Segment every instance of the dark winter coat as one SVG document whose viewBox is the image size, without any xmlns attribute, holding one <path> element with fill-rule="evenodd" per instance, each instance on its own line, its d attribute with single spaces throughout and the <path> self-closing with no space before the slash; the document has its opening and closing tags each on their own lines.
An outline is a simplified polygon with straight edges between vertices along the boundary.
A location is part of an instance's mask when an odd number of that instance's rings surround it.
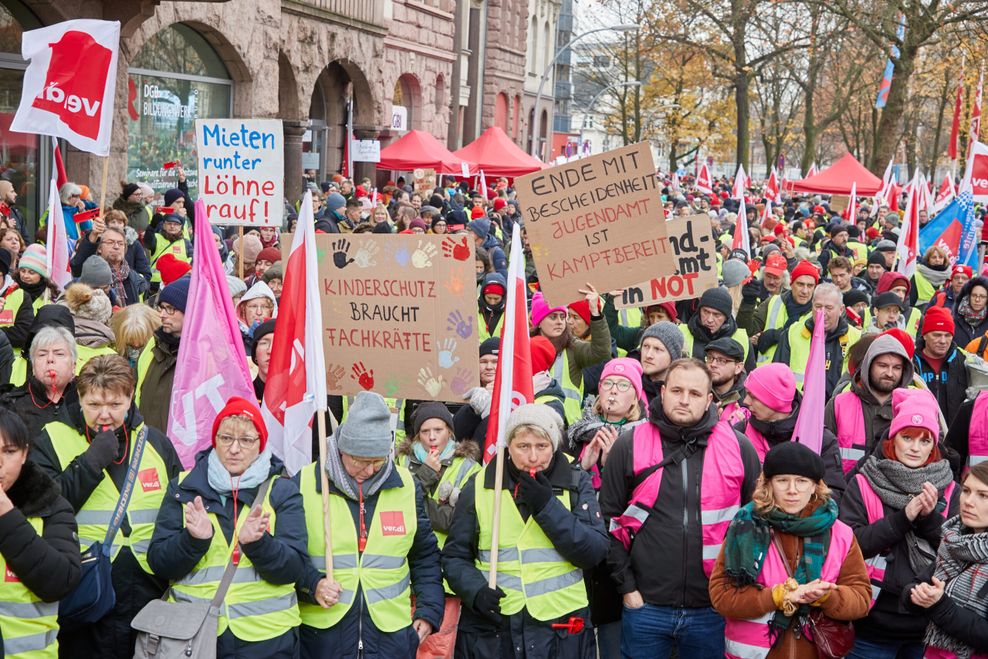
<svg viewBox="0 0 988 659">
<path fill-rule="evenodd" d="M 969 297 L 971 291 L 974 286 L 980 286 L 988 290 L 988 278 L 978 276 L 971 279 L 965 284 L 956 298 L 952 311 L 955 324 L 955 331 L 954 335 L 955 343 L 960 346 L 965 346 L 974 339 L 978 338 L 988 330 L 988 315 L 974 328 L 960 317 L 957 311 L 964 300 Z"/>
<path fill-rule="evenodd" d="M 227 541 L 231 541 L 236 520 L 245 506 L 251 507 L 255 502 L 259 487 L 237 491 L 236 508 L 233 496 L 222 499 L 209 484 L 207 472 L 209 449 L 198 453 L 195 464 L 180 484 L 177 478 L 171 481 L 159 512 L 148 552 L 148 564 L 159 578 L 174 582 L 189 574 L 210 548 L 212 539 L 198 540 L 185 531 L 184 506 L 198 496 L 202 499 L 207 511 L 216 517 Z M 250 560 L 261 579 L 273 584 L 293 584 L 299 579 L 308 563 L 307 537 L 302 499 L 296 484 L 286 478 L 278 478 L 271 484 L 269 500 L 278 518 L 274 535 L 266 533 L 256 542 L 241 544 L 242 551 Z M 274 639 L 260 642 L 238 641 L 229 630 L 219 638 L 219 656 L 232 656 L 256 658 L 291 656 L 290 651 L 298 645 L 297 630 L 292 630 Z M 284 467 L 278 460 L 272 460 L 269 477 L 279 474 Z M 237 647 L 235 656 L 223 651 Z"/>
<path fill-rule="evenodd" d="M 926 627 L 924 619 L 903 609 L 899 604 L 904 589 L 912 586 L 919 578 L 910 565 L 905 535 L 910 530 L 928 541 L 935 551 L 940 543 L 942 522 L 946 519 L 938 511 L 910 522 L 903 509 L 894 509 L 883 503 L 883 518 L 870 525 L 857 477 L 852 477 L 840 505 L 839 519 L 851 527 L 866 560 L 889 551 L 882 590 L 868 616 L 854 622 L 856 634 L 868 640 L 882 643 L 905 642 L 917 643 L 922 642 Z M 948 517 L 957 513 L 960 487 L 955 487 L 950 502 L 942 501 L 949 511 Z"/>
<path fill-rule="evenodd" d="M 470 404 L 466 404 L 454 413 L 454 432 L 458 440 L 471 439 L 479 445 L 484 447 L 488 424 L 488 415 L 482 415 L 472 408 Z M 563 427 L 565 428 L 565 415 L 563 406 L 564 396 L 561 386 L 553 379 L 547 388 L 535 393 L 536 401 L 547 405 L 555 411 L 563 422 Z"/>
<path fill-rule="evenodd" d="M 5 333 L 0 332 L 0 389 L 8 384 L 11 378 L 14 359 L 14 351 L 8 338 Z"/>
<path fill-rule="evenodd" d="M 585 608 L 570 613 L 559 620 L 537 621 L 525 610 L 505 618 L 500 628 L 473 610 L 473 604 L 478 592 L 487 586 L 487 575 L 477 568 L 479 528 L 475 504 L 475 487 L 494 488 L 496 462 L 492 461 L 468 483 L 461 493 L 448 538 L 443 551 L 443 574 L 450 586 L 463 602 L 457 637 L 457 656 L 473 658 L 518 656 L 512 648 L 524 645 L 526 657 L 573 657 L 577 659 L 595 656 L 587 653 L 594 648 L 592 628 L 584 634 L 570 635 L 551 629 L 551 623 L 566 622 L 570 614 L 589 620 L 589 610 Z M 546 474 L 556 494 L 569 492 L 571 505 L 569 510 L 555 497 L 540 511 L 534 514 L 534 519 L 562 556 L 578 568 L 588 571 L 605 559 L 608 545 L 607 536 L 589 476 L 576 464 L 569 463 L 561 451 L 557 451 Z M 510 468 L 506 465 L 502 487 L 509 491 L 515 490 L 516 483 Z M 526 503 L 516 499 L 515 504 L 524 520 L 532 515 Z"/>
<path fill-rule="evenodd" d="M 302 625 L 300 632 L 304 655 L 313 659 L 369 659 L 373 657 L 402 659 L 414 657 L 418 644 L 418 637 L 412 626 L 412 616 L 409 617 L 409 626 L 394 633 L 382 633 L 375 626 L 365 605 L 362 589 L 358 586 L 353 605 L 336 625 L 324 630 Z M 439 549 L 426 509 L 422 488 L 416 483 L 414 491 L 417 528 L 408 559 L 412 593 L 416 603 L 414 618 L 423 618 L 436 630 L 440 628 L 444 611 L 445 599 L 439 562 Z M 326 575 L 306 560 L 304 574 L 296 584 L 300 599 L 312 603 L 317 583 Z M 359 503 L 346 497 L 330 481 L 330 491 L 345 499 L 355 527 L 359 524 Z M 400 474 L 394 470 L 383 483 L 381 490 L 404 487 Z M 378 494 L 364 499 L 365 520 L 372 520 L 378 499 Z M 322 511 L 321 496 L 311 501 L 305 500 L 303 505 L 316 506 Z M 321 479 L 317 476 L 315 480 L 317 494 L 321 492 Z M 319 469 L 317 463 L 304 469 Z M 300 474 L 296 474 L 294 482 L 299 483 Z M 358 650 L 358 644 L 362 644 L 362 655 Z"/>
<path fill-rule="evenodd" d="M 850 342 L 842 346 L 841 340 L 851 329 L 846 317 L 842 316 L 834 330 L 825 332 L 825 362 L 830 365 L 826 373 L 826 399 L 831 397 L 844 370 L 844 354 L 851 346 Z M 773 362 L 786 364 L 792 368 L 791 360 L 792 356 L 789 330 L 780 336 L 777 349 L 774 354 Z M 815 318 L 811 317 L 804 320 L 804 328 L 812 335 L 815 325 Z"/>
<path fill-rule="evenodd" d="M 130 269 L 131 275 L 124 284 L 128 298 L 127 302 L 131 304 L 138 301 L 138 297 L 131 295 L 132 291 L 128 289 L 128 285 L 136 288 L 140 283 L 137 279 L 144 279 L 143 291 L 146 292 L 151 278 L 151 269 L 147 253 L 140 242 L 126 237 L 127 245 L 125 256 L 125 260 Z M 99 242 L 91 242 L 87 236 L 77 242 L 75 254 L 70 262 L 71 274 L 77 278 L 81 276 L 82 266 L 89 257 L 97 253 Z"/>
<path fill-rule="evenodd" d="M 30 370 L 25 384 L 11 390 L 0 397 L 0 407 L 4 407 L 16 413 L 28 428 L 29 437 L 33 439 L 39 435 L 42 429 L 47 423 L 61 418 L 67 407 L 73 406 L 78 408 L 78 395 L 76 391 L 74 379 L 68 383 L 59 402 L 53 403 L 49 399 L 44 386 Z"/>
<path fill-rule="evenodd" d="M 654 605 L 693 608 L 710 606 L 707 578 L 703 570 L 699 495 L 704 454 L 710 434 L 719 418 L 718 406 L 711 404 L 703 418 L 693 428 L 676 427 L 666 419 L 660 404 L 654 404 L 648 421 L 657 426 L 661 435 L 664 455 L 670 455 L 686 445 L 686 456 L 682 461 L 669 464 L 662 471 L 659 496 L 650 512 L 650 518 L 635 537 L 629 552 L 616 538 L 611 538 L 608 564 L 619 593 L 640 592 L 645 602 Z M 621 435 L 611 449 L 600 493 L 601 510 L 606 519 L 621 516 L 630 501 L 635 476 L 633 461 L 633 433 L 627 432 Z M 749 502 L 761 469 L 757 455 L 747 438 L 736 432 L 745 471 L 745 475 L 740 496 L 742 504 Z M 656 557 L 662 557 L 664 569 L 656 571 Z M 684 511 L 689 523 L 683 525 Z M 684 477 L 688 484 L 684 491 Z"/>
<path fill-rule="evenodd" d="M 144 232 L 149 224 L 151 217 L 143 203 L 139 202 L 132 202 L 121 196 L 116 199 L 112 205 L 112 209 L 122 211 L 127 217 L 127 225 L 136 230 L 139 234 Z"/>
<path fill-rule="evenodd" d="M 152 340 L 153 344 L 144 349 L 152 351 L 152 358 L 141 385 L 139 406 L 142 415 L 148 425 L 160 429 L 167 429 L 169 406 L 166 401 L 170 401 L 179 347 L 179 338 L 166 333 L 159 327 Z M 139 378 L 143 375 L 138 373 Z"/>
<path fill-rule="evenodd" d="M 458 442 L 454 451 L 448 459 L 440 462 L 442 468 L 437 472 L 417 459 L 413 449 L 413 441 L 412 437 L 407 437 L 399 446 L 397 450 L 398 462 L 410 471 L 425 495 L 424 500 L 433 530 L 444 533 L 448 532 L 452 519 L 455 504 L 447 502 L 441 504 L 432 497 L 441 479 L 455 458 L 460 457 L 471 459 L 479 464 L 481 460 L 481 450 L 478 444 L 471 440 L 465 440 Z"/>
<path fill-rule="evenodd" d="M 910 584 L 904 590 L 901 602 L 905 610 L 925 615 L 927 619 L 941 629 L 945 633 L 971 647 L 978 653 L 988 652 L 988 620 L 977 612 L 961 606 L 952 598 L 948 596 L 944 596 L 935 604 L 926 610 L 911 603 L 909 592 L 914 584 Z M 916 581 L 921 582 L 930 583 L 933 572 L 932 567 L 927 573 Z"/>
<path fill-rule="evenodd" d="M 969 455 L 969 436 L 975 398 L 961 403 L 949 427 L 944 442 L 952 454 L 953 452 L 957 456 L 947 455 L 951 460 L 955 478 L 959 478 L 962 468 L 966 468 Z M 988 394 L 979 392 L 979 396 Z"/>
<path fill-rule="evenodd" d="M 947 424 L 951 423 L 965 399 L 968 385 L 968 375 L 965 366 L 965 357 L 957 348 L 956 344 L 952 344 L 942 364 L 939 374 L 930 366 L 922 352 L 925 346 L 925 341 L 921 336 L 916 342 L 916 349 L 913 361 L 914 371 L 924 382 L 937 399 L 941 411 Z"/>
</svg>

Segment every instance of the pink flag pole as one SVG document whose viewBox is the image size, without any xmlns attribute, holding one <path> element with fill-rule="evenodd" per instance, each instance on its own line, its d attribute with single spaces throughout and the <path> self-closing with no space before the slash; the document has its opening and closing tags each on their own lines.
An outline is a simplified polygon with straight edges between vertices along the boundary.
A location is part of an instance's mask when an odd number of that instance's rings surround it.
<svg viewBox="0 0 988 659">
<path fill-rule="evenodd" d="M 814 327 L 808 361 L 803 382 L 803 397 L 793 434 L 793 440 L 803 444 L 820 454 L 822 450 L 823 428 L 826 397 L 825 340 L 824 311 L 819 309 L 815 314 Z"/>
</svg>

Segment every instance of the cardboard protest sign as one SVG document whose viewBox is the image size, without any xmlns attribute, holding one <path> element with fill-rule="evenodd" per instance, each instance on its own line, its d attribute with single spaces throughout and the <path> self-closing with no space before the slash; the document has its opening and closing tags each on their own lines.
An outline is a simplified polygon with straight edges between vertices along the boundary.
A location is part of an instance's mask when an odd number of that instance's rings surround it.
<svg viewBox="0 0 988 659">
<path fill-rule="evenodd" d="M 565 305 L 585 297 L 578 292 L 588 282 L 602 291 L 632 285 L 652 277 L 672 274 L 674 269 L 670 248 L 666 241 L 666 225 L 649 145 L 642 143 L 577 160 L 516 179 L 515 184 L 543 293 L 551 305 Z"/>
<path fill-rule="evenodd" d="M 423 195 L 426 200 L 432 195 L 435 189 L 437 180 L 437 174 L 435 169 L 429 168 L 418 168 L 413 171 L 414 187 L 414 191 Z"/>
<path fill-rule="evenodd" d="M 624 289 L 620 298 L 615 299 L 616 308 L 642 307 L 664 302 L 699 297 L 706 289 L 718 286 L 716 266 L 716 247 L 709 229 L 710 221 L 706 215 L 694 215 L 670 220 L 666 225 L 672 260 L 675 266 L 674 274 L 654 278 Z"/>
<path fill-rule="evenodd" d="M 832 195 L 829 205 L 830 210 L 839 213 L 843 213 L 848 207 L 850 203 L 850 199 L 849 195 Z"/>
<path fill-rule="evenodd" d="M 374 391 L 388 398 L 406 398 L 462 402 L 464 393 L 479 384 L 478 337 L 473 239 L 468 236 L 384 235 L 367 233 L 351 235 L 317 235 L 328 394 L 351 395 L 363 390 Z"/>
<path fill-rule="evenodd" d="M 199 198 L 205 201 L 209 215 L 214 224 L 252 227 L 263 226 L 281 226 L 284 202 L 284 141 L 282 121 L 269 119 L 196 119 Z"/>
</svg>

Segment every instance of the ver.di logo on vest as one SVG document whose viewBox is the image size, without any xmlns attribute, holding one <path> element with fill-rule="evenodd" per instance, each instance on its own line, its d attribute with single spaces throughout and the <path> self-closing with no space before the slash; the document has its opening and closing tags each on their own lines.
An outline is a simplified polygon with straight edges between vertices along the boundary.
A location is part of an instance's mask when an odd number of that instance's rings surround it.
<svg viewBox="0 0 988 659">
<path fill-rule="evenodd" d="M 407 534 L 402 511 L 380 512 L 381 528 L 383 536 L 397 536 Z"/>
<path fill-rule="evenodd" d="M 160 482 L 156 468 L 150 468 L 138 472 L 138 478 L 144 492 L 157 491 L 161 489 Z"/>
</svg>

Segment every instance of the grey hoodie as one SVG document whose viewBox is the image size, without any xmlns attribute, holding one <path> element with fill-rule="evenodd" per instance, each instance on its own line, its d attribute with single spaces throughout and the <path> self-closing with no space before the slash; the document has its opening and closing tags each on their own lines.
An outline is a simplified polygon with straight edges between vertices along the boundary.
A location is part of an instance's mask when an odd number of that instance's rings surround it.
<svg viewBox="0 0 988 659">
<path fill-rule="evenodd" d="M 868 375 L 873 361 L 880 355 L 893 354 L 900 356 L 904 362 L 902 376 L 899 386 L 903 387 L 913 381 L 913 365 L 903 345 L 892 336 L 884 335 L 876 339 L 869 348 L 852 380 L 850 391 L 860 399 L 864 421 L 864 430 L 869 454 L 887 434 L 893 417 L 891 396 L 881 404 L 873 391 Z M 833 397 L 828 403 L 825 410 L 825 428 L 837 435 L 837 428 Z"/>
</svg>

